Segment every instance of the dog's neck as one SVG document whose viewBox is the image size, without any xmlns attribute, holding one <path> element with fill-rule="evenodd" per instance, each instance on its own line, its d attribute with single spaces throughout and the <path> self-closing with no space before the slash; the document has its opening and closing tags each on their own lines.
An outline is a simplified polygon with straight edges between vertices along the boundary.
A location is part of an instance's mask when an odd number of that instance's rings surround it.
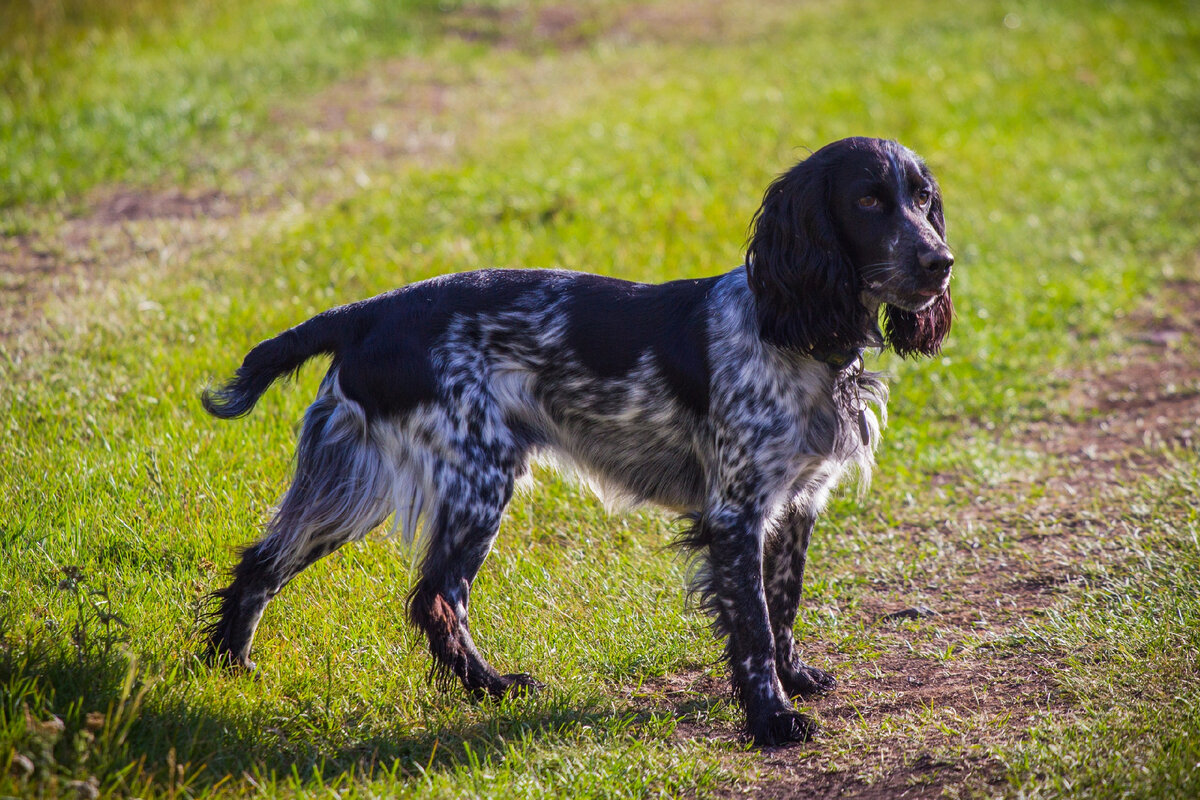
<svg viewBox="0 0 1200 800">
<path fill-rule="evenodd" d="M 856 363 L 861 359 L 865 348 L 854 348 L 843 350 L 814 350 L 811 354 L 812 358 L 828 365 L 836 371 L 841 371 Z"/>
<path fill-rule="evenodd" d="M 868 349 L 881 349 L 887 344 L 878 324 L 878 315 L 881 305 L 879 301 L 863 296 L 861 300 L 871 322 L 860 341 L 841 347 L 816 348 L 810 353 L 811 357 L 830 366 L 836 371 L 842 371 L 857 363 Z"/>
</svg>

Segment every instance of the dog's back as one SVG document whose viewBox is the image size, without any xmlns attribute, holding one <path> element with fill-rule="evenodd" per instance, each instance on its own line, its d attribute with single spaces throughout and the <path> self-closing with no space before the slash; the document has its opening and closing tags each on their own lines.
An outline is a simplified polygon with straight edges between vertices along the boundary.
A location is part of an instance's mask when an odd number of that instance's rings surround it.
<svg viewBox="0 0 1200 800">
<path fill-rule="evenodd" d="M 525 453 L 546 449 L 580 469 L 609 501 L 653 501 L 674 508 L 693 507 L 704 489 L 693 446 L 709 405 L 709 365 L 706 304 L 716 279 L 680 281 L 659 285 L 641 284 L 579 273 L 538 270 L 488 270 L 440 277 L 323 313 L 254 347 L 228 385 L 204 393 L 204 408 L 223 419 L 246 415 L 274 380 L 295 371 L 310 358 L 323 354 L 333 357 L 317 406 L 338 402 L 354 405 L 364 431 L 373 426 L 404 432 L 440 449 L 469 407 L 495 406 L 504 436 Z"/>
</svg>

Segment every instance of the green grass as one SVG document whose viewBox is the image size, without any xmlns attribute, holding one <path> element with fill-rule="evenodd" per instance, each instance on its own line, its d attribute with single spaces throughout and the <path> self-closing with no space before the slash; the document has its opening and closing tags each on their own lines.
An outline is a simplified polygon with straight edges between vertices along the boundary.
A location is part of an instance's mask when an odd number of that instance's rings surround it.
<svg viewBox="0 0 1200 800">
<path fill-rule="evenodd" d="M 305 0 L 270 0 L 256 4 L 251 14 L 230 2 L 176 4 L 147 0 L 127 6 L 116 3 L 85 4 L 66 0 L 63 13 L 40 23 L 31 8 L 54 8 L 55 4 L 12 4 L 5 30 L 9 44 L 0 63 L 0 138 L 8 143 L 0 153 L 0 208 L 30 202 L 65 201 L 102 182 L 135 181 L 151 176 L 172 181 L 195 181 L 244 164 L 247 139 L 260 134 L 268 122 L 264 102 L 319 85 L 372 57 L 403 54 L 419 48 L 432 3 L 412 0 L 397 4 L 363 2 L 330 4 Z"/>
<path fill-rule="evenodd" d="M 473 631 L 501 668 L 531 670 L 555 688 L 534 701 L 481 706 L 426 686 L 427 655 L 402 616 L 412 565 L 396 542 L 375 539 L 316 564 L 269 608 L 256 647 L 260 682 L 210 671 L 196 663 L 199 604 L 257 530 L 284 483 L 298 420 L 320 370 L 268 395 L 248 420 L 221 425 L 200 412 L 198 389 L 231 371 L 249 345 L 326 307 L 446 271 L 497 265 L 556 266 L 648 280 L 710 274 L 737 266 L 748 221 L 769 178 L 818 145 L 849 134 L 894 136 L 925 155 L 942 182 L 955 251 L 958 319 L 943 357 L 927 364 L 878 360 L 894 376 L 892 417 L 869 498 L 838 497 L 819 530 L 797 638 L 826 643 L 840 675 L 868 669 L 890 644 L 857 613 L 887 585 L 909 598 L 963 550 L 1008 553 L 1021 529 L 960 527 L 954 520 L 1039 467 L 1007 430 L 1063 410 L 1062 369 L 1100 368 L 1124 346 L 1119 321 L 1173 277 L 1194 276 L 1200 217 L 1200 25 L 1185 3 L 843 3 L 728 7 L 722 35 L 699 26 L 637 39 L 594 31 L 578 48 L 514 47 L 442 36 L 455 6 L 273 0 L 250 14 L 234 4 L 137 7 L 112 21 L 8 26 L 0 107 L 0 198 L 6 230 L 56 231 L 63 206 L 86 213 L 88 192 L 113 184 L 221 187 L 289 163 L 306 188 L 300 210 L 268 197 L 266 218 L 210 245 L 98 272 L 98 291 L 56 299 L 36 335 L 0 341 L 4 441 L 0 477 L 0 794 L 69 794 L 69 781 L 93 778 L 106 794 L 171 795 L 695 796 L 754 779 L 757 761 L 730 741 L 738 713 L 720 696 L 651 709 L 629 697 L 636 686 L 678 673 L 717 675 L 718 646 L 683 602 L 684 567 L 668 548 L 673 522 L 656 511 L 610 517 L 582 490 L 549 474 L 515 503 L 474 591 Z M 1131 500 L 1153 510 L 1145 521 L 1113 523 L 1121 557 L 1095 560 L 1095 579 L 1005 647 L 1045 655 L 1078 711 L 1069 718 L 1019 725 L 995 752 L 1014 795 L 1185 796 L 1198 785 L 1197 577 L 1195 451 L 1181 451 L 1168 477 L 1136 488 Z M 390 56 L 418 57 L 435 73 L 460 75 L 468 129 L 451 160 L 376 164 L 370 183 L 322 204 L 317 166 L 291 161 L 301 146 L 274 129 L 271 114 Z M 930 634 L 923 653 L 952 665 L 958 646 Z M 902 525 L 929 529 L 923 542 L 894 535 Z M 1018 515 L 1041 489 L 1005 499 Z M 726 737 L 673 734 L 693 722 Z M 817 745 L 815 758 L 842 757 L 837 742 Z"/>
</svg>

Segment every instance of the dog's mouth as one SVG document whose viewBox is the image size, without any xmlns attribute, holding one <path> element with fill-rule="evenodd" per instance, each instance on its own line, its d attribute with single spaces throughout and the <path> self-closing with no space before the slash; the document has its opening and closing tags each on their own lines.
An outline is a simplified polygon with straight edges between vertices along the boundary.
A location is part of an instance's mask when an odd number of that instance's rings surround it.
<svg viewBox="0 0 1200 800">
<path fill-rule="evenodd" d="M 883 301 L 912 312 L 924 311 L 932 305 L 949 290 L 949 281 L 945 280 L 931 286 L 909 287 L 901 291 L 893 291 Z"/>
<path fill-rule="evenodd" d="M 922 297 L 931 298 L 935 298 L 945 294 L 949 289 L 951 275 L 948 273 L 933 285 L 915 289 L 915 294 Z"/>
<path fill-rule="evenodd" d="M 918 286 L 911 283 L 907 286 L 887 285 L 886 281 L 872 281 L 866 282 L 865 291 L 879 300 L 903 307 L 913 311 L 918 311 L 926 308 L 949 290 L 950 278 L 947 276 L 931 285 Z"/>
<path fill-rule="evenodd" d="M 862 286 L 864 290 L 875 293 L 897 292 L 923 296 L 937 296 L 943 294 L 948 290 L 953 274 L 951 270 L 939 271 L 928 271 L 915 264 L 909 269 L 892 268 L 887 270 L 878 269 L 866 270 L 862 280 Z"/>
</svg>

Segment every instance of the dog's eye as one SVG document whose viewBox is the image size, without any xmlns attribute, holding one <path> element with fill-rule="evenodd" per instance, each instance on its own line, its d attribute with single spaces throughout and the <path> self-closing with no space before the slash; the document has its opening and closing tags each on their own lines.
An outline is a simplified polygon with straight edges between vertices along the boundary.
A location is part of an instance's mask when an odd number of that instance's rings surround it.
<svg viewBox="0 0 1200 800">
<path fill-rule="evenodd" d="M 868 195 L 860 198 L 857 202 L 858 207 L 864 209 L 875 209 L 880 206 L 880 202 L 878 198 L 872 195 Z"/>
<path fill-rule="evenodd" d="M 922 188 L 916 192 L 915 197 L 920 206 L 925 207 L 924 206 L 928 205 L 932 197 L 932 194 L 930 190 L 926 188 Z"/>
</svg>

